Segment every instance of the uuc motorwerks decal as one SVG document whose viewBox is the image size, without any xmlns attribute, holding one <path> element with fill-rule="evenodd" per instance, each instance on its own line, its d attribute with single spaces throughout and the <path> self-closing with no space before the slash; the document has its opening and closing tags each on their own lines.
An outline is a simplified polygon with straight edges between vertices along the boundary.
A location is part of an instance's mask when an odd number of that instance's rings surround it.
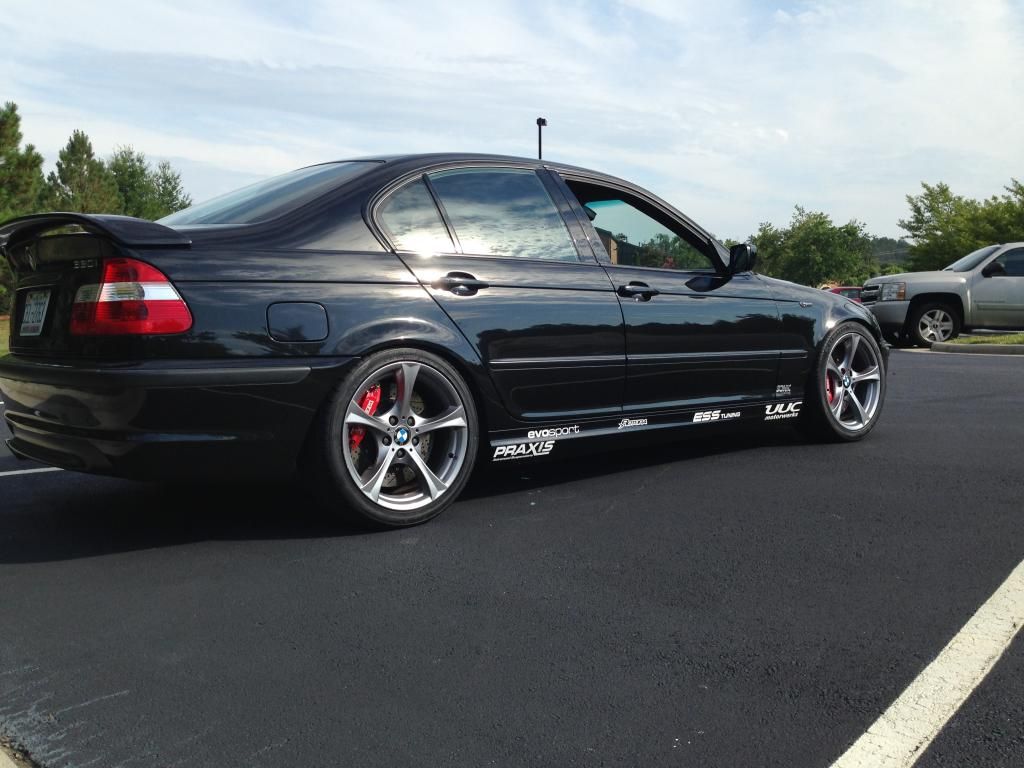
<svg viewBox="0 0 1024 768">
<path fill-rule="evenodd" d="M 800 412 L 801 402 L 792 402 L 788 403 L 778 403 L 765 406 L 765 415 L 764 420 L 768 421 L 794 418 L 798 417 Z"/>
</svg>

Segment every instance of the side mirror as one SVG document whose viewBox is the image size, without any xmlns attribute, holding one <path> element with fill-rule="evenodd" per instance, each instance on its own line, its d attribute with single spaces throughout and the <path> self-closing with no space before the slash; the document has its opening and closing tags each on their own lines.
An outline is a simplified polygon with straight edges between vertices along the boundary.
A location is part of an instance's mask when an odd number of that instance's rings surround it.
<svg viewBox="0 0 1024 768">
<path fill-rule="evenodd" d="M 985 266 L 982 270 L 983 277 L 1005 276 L 1006 272 L 1005 268 L 1001 262 L 994 260 Z"/>
<path fill-rule="evenodd" d="M 730 260 L 729 269 L 730 275 L 753 270 L 756 264 L 757 249 L 753 244 L 745 243 L 732 246 L 730 250 Z"/>
</svg>

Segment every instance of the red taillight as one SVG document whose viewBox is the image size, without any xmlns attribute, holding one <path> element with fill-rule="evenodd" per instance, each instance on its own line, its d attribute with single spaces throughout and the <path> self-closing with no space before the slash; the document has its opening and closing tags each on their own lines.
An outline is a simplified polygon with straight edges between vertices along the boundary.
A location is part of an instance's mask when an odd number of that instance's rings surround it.
<svg viewBox="0 0 1024 768">
<path fill-rule="evenodd" d="M 83 285 L 77 291 L 72 309 L 70 332 L 75 335 L 133 335 L 182 333 L 192 327 L 192 316 L 186 304 L 165 275 L 151 265 L 131 259 L 124 258 L 104 261 L 102 281 L 98 284 Z"/>
</svg>

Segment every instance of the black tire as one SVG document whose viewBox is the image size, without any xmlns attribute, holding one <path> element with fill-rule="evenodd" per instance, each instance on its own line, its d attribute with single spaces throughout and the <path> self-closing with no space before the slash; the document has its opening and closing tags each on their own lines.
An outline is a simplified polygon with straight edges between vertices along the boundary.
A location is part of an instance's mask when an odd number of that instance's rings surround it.
<svg viewBox="0 0 1024 768">
<path fill-rule="evenodd" d="M 928 348 L 937 341 L 947 341 L 957 338 L 961 331 L 962 323 L 959 311 L 949 303 L 943 302 L 928 302 L 919 304 L 912 309 L 908 317 L 905 332 L 912 342 L 918 346 Z M 931 338 L 922 328 L 923 322 L 930 313 L 934 317 L 938 315 L 949 319 L 940 324 L 941 328 L 937 328 L 934 323 L 930 332 L 936 338 Z M 945 328 L 947 321 L 950 327 L 949 335 L 945 336 Z"/>
<path fill-rule="evenodd" d="M 479 419 L 472 394 L 459 372 L 442 358 L 418 349 L 398 347 L 368 356 L 339 384 L 317 415 L 306 445 L 300 476 L 326 509 L 358 524 L 376 528 L 398 528 L 420 524 L 437 516 L 455 501 L 471 475 L 479 447 Z M 419 371 L 410 398 L 420 397 L 421 403 L 435 396 L 423 387 L 423 371 L 429 371 L 429 380 L 439 389 L 458 398 L 464 411 L 465 427 L 449 428 L 452 433 L 459 432 L 459 440 L 455 441 L 440 428 L 430 438 L 442 440 L 436 444 L 442 462 L 450 463 L 461 453 L 458 466 L 448 466 L 446 488 L 434 499 L 430 484 L 412 459 L 413 451 L 430 468 L 431 457 L 412 444 L 414 427 L 404 430 L 405 421 L 400 421 L 388 432 L 358 427 L 347 421 L 351 405 L 378 372 L 388 371 L 396 366 L 403 370 L 412 365 Z M 387 496 L 386 489 L 378 484 L 379 501 L 375 501 L 357 485 L 356 454 L 372 450 L 375 465 L 381 466 L 388 460 L 387 451 L 397 451 L 396 456 L 406 455 L 406 459 L 392 458 L 388 466 L 407 478 L 406 487 L 419 483 L 425 486 L 409 493 L 419 494 L 420 507 L 395 509 L 386 505 L 402 500 L 400 495 Z M 362 429 L 364 434 L 357 448 L 351 448 L 352 429 Z M 404 431 L 404 448 L 400 448 L 396 428 Z M 386 485 L 389 468 L 378 474 Z M 400 398 L 396 395 L 392 408 L 398 408 Z M 420 416 L 414 410 L 410 415 L 419 422 Z"/>
<path fill-rule="evenodd" d="M 877 341 L 865 327 L 856 322 L 848 322 L 839 325 L 828 334 L 819 347 L 819 354 L 806 385 L 804 399 L 796 426 L 806 436 L 815 440 L 830 442 L 850 442 L 863 439 L 876 425 L 882 410 L 886 392 L 886 377 L 885 362 Z M 851 386 L 840 393 L 840 402 L 836 404 L 836 386 L 844 385 L 830 371 L 834 372 L 837 365 L 835 355 L 849 348 L 847 344 L 852 343 L 851 335 L 856 335 L 854 370 L 845 373 L 856 373 L 858 378 L 851 378 Z M 841 400 L 852 390 L 857 404 L 862 397 L 870 406 L 870 417 L 860 425 L 856 425 L 856 414 L 845 420 L 834 412 L 834 407 L 839 407 L 843 415 L 848 411 Z M 870 367 L 871 360 L 878 367 L 877 389 L 871 388 Z M 832 386 L 826 381 L 832 375 Z M 852 409 L 853 399 L 848 404 Z"/>
<path fill-rule="evenodd" d="M 907 348 L 915 346 L 914 342 L 908 338 L 906 334 L 902 329 L 898 331 L 883 331 L 883 338 L 892 346 L 898 348 Z"/>
</svg>

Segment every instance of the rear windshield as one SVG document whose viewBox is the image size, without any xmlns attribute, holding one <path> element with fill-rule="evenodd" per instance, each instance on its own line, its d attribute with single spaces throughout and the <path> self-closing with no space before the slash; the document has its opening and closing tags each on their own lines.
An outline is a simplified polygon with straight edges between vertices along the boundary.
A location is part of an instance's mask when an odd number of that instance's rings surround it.
<svg viewBox="0 0 1024 768">
<path fill-rule="evenodd" d="M 190 207 L 160 219 L 159 223 L 169 226 L 240 224 L 251 224 L 269 220 L 293 210 L 329 191 L 372 167 L 376 163 L 369 161 L 355 161 L 323 164 L 300 169 L 259 182 Z"/>
<path fill-rule="evenodd" d="M 976 267 L 987 257 L 1000 247 L 999 245 L 990 245 L 977 250 L 963 257 L 949 266 L 945 267 L 943 271 L 966 272 L 970 271 Z"/>
</svg>

